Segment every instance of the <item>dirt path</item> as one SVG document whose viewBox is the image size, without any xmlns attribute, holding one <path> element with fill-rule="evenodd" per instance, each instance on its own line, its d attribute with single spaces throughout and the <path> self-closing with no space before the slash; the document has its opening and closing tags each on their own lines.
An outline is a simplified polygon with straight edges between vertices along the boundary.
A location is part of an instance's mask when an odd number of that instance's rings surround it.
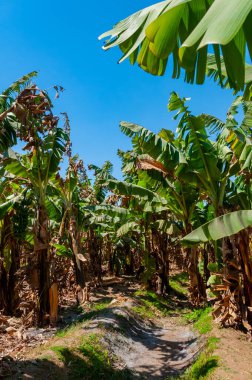
<svg viewBox="0 0 252 380">
<path fill-rule="evenodd" d="M 213 333 L 216 337 L 220 338 L 219 348 L 215 351 L 215 355 L 219 356 L 220 360 L 219 367 L 215 370 L 213 376 L 212 374 L 211 380 L 252 380 L 252 367 L 251 363 L 252 353 L 252 343 L 246 339 L 246 335 L 240 332 L 233 329 L 219 329 L 215 328 Z"/>
<path fill-rule="evenodd" d="M 100 343 L 105 350 L 114 366 L 113 379 L 166 379 L 180 374 L 191 364 L 203 346 L 203 342 L 189 327 L 177 324 L 178 316 L 160 317 L 150 320 L 141 317 L 135 310 L 141 306 L 141 302 L 134 295 L 137 286 L 133 284 L 126 284 L 105 288 L 93 295 L 92 300 L 98 305 L 102 305 L 106 299 L 107 306 L 93 315 L 91 319 L 80 323 L 69 333 L 62 337 L 54 337 L 47 343 L 32 351 L 25 353 L 20 360 L 9 359 L 5 361 L 5 379 L 42 379 L 53 380 L 58 379 L 62 380 L 67 379 L 91 379 L 96 380 L 97 376 L 93 378 L 87 371 L 81 375 L 71 375 L 69 369 L 71 364 L 81 359 L 84 364 L 86 357 L 80 357 L 77 348 L 82 338 L 88 336 L 99 336 Z M 60 360 L 53 350 L 54 346 L 65 348 L 65 352 L 70 356 L 69 362 Z M 106 375 L 105 367 L 99 375 L 99 379 L 107 380 L 110 375 Z M 120 377 L 120 373 L 126 368 L 130 373 L 125 377 Z M 95 361 L 90 365 L 98 365 Z M 86 365 L 85 369 L 90 368 Z"/>
<path fill-rule="evenodd" d="M 151 309 L 152 301 L 155 306 L 155 300 L 150 300 L 150 310 L 144 309 L 146 315 L 142 316 L 143 298 L 137 296 L 138 284 L 128 281 L 124 283 L 109 285 L 96 290 L 92 295 L 90 309 L 88 307 L 85 313 L 81 315 L 70 309 L 64 315 L 64 320 L 70 323 L 76 321 L 77 325 L 72 327 L 67 332 L 51 338 L 46 337 L 54 332 L 41 329 L 27 333 L 41 335 L 41 341 L 50 340 L 43 344 L 37 343 L 37 347 L 28 347 L 27 342 L 22 343 L 28 349 L 21 351 L 15 349 L 23 342 L 17 342 L 17 347 L 13 336 L 13 351 L 0 362 L 0 379 L 17 380 L 24 379 L 45 380 L 122 380 L 137 379 L 156 380 L 176 378 L 190 366 L 204 347 L 206 341 L 187 325 L 182 324 L 180 316 L 187 306 L 187 300 L 172 298 L 163 306 L 162 302 L 155 307 L 169 308 L 166 316 L 156 308 L 154 317 Z M 210 335 L 220 339 L 218 346 L 213 355 L 219 357 L 219 365 L 208 380 L 252 380 L 252 369 L 251 365 L 252 349 L 252 343 L 248 342 L 245 335 L 232 329 L 218 329 L 216 326 Z M 80 351 L 83 340 L 89 337 L 99 337 L 99 342 L 93 341 L 83 355 Z M 30 344 L 34 345 L 33 340 Z"/>
<path fill-rule="evenodd" d="M 126 301 L 121 302 L 116 306 L 108 308 L 104 314 L 96 318 L 85 326 L 84 329 L 92 333 L 99 331 L 101 327 L 106 330 L 103 338 L 106 346 L 110 348 L 111 352 L 119 358 L 122 363 L 134 373 L 136 377 L 141 377 L 147 379 L 163 379 L 180 374 L 183 371 L 191 364 L 202 345 L 197 338 L 194 332 L 192 332 L 188 326 L 181 326 L 175 325 L 173 318 L 162 318 L 157 322 L 153 323 L 146 321 L 136 316 L 131 310 L 137 305 L 131 298 Z"/>
</svg>

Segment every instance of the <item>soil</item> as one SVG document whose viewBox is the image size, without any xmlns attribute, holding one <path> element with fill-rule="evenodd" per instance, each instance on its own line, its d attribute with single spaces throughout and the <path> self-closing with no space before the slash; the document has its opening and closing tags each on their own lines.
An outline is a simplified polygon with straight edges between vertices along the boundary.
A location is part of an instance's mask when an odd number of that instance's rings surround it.
<svg viewBox="0 0 252 380">
<path fill-rule="evenodd" d="M 92 301 L 97 303 L 106 299 L 111 301 L 107 308 L 94 318 L 79 325 L 70 336 L 68 335 L 63 338 L 55 337 L 44 344 L 27 352 L 22 351 L 18 354 L 7 356 L 2 362 L 2 378 L 9 379 L 47 379 L 53 380 L 57 378 L 68 379 L 67 370 L 50 349 L 51 346 L 60 346 L 75 347 L 83 336 L 94 333 L 102 333 L 102 343 L 107 349 L 111 357 L 116 357 L 117 369 L 128 368 L 132 374 L 132 378 L 140 379 L 166 379 L 180 374 L 194 361 L 204 344 L 194 331 L 188 326 L 178 324 L 178 316 L 160 317 L 153 320 L 144 319 L 131 310 L 140 305 L 133 295 L 137 288 L 136 284 L 129 283 L 124 285 L 120 284 L 101 290 L 92 296 Z"/>
<path fill-rule="evenodd" d="M 174 324 L 171 318 L 162 318 L 158 321 L 152 322 L 145 321 L 132 313 L 132 307 L 137 306 L 133 300 L 129 299 L 118 304 L 118 306 L 109 308 L 105 314 L 95 319 L 83 328 L 91 333 L 98 332 L 101 325 L 106 330 L 105 334 L 103 338 L 106 345 L 125 367 L 131 370 L 137 378 L 140 376 L 145 379 L 165 379 L 170 376 L 178 375 L 190 365 L 199 351 L 201 346 L 198 338 L 195 333 L 186 326 L 179 326 Z"/>
<path fill-rule="evenodd" d="M 219 367 L 215 370 L 213 376 L 212 374 L 211 380 L 252 380 L 252 367 L 251 363 L 252 353 L 252 343 L 248 341 L 246 335 L 240 331 L 235 330 L 230 328 L 222 328 L 224 329 L 214 328 L 213 335 L 221 339 L 218 345 L 218 349 L 213 354 L 219 356 L 220 360 Z"/>
<path fill-rule="evenodd" d="M 71 349 L 76 347 L 83 337 L 93 333 L 101 333 L 103 346 L 107 349 L 111 357 L 116 357 L 116 371 L 127 368 L 132 372 L 135 379 L 169 379 L 183 373 L 187 367 L 191 365 L 203 348 L 205 343 L 190 326 L 181 324 L 180 312 L 175 312 L 167 317 L 159 316 L 153 320 L 144 319 L 134 312 L 134 307 L 139 305 L 134 293 L 138 288 L 137 284 L 131 282 L 122 284 L 113 284 L 96 290 L 91 297 L 91 303 L 110 302 L 108 306 L 97 315 L 88 321 L 78 323 L 71 333 L 63 337 L 52 336 L 56 330 L 45 329 L 35 330 L 31 329 L 25 333 L 39 339 L 33 339 L 29 346 L 29 342 L 20 342 L 13 337 L 12 344 L 12 352 L 9 348 L 1 353 L 4 357 L 0 363 L 0 378 L 12 380 L 27 379 L 68 380 L 68 369 L 51 349 L 52 346 L 66 346 Z M 244 333 L 230 329 L 220 329 L 215 327 L 211 335 L 221 338 L 218 347 L 214 354 L 220 358 L 220 365 L 213 373 L 211 380 L 252 380 L 252 369 L 251 365 L 252 349 L 252 343 L 248 342 Z M 64 315 L 64 323 L 70 323 L 81 320 L 83 316 L 70 308 Z M 176 307 L 184 307 L 183 301 L 179 300 Z M 22 349 L 16 349 L 22 344 Z M 31 346 L 36 344 L 36 348 Z"/>
</svg>

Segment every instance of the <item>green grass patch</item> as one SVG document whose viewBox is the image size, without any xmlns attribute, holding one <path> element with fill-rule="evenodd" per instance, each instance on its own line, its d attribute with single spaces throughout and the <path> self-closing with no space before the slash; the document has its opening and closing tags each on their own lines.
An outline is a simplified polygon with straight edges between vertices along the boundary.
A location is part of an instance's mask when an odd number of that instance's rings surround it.
<svg viewBox="0 0 252 380">
<path fill-rule="evenodd" d="M 207 342 L 208 348 L 211 351 L 215 351 L 213 350 L 217 349 L 218 343 L 220 342 L 220 338 L 213 337 L 209 337 Z"/>
<path fill-rule="evenodd" d="M 198 357 L 194 364 L 186 371 L 184 375 L 179 378 L 182 380 L 199 380 L 208 379 L 210 375 L 219 364 L 219 357 L 213 354 L 217 347 L 218 343 L 220 339 L 213 336 L 209 336 L 207 340 L 206 346 L 202 353 Z M 201 335 L 208 334 L 212 331 L 213 326 L 212 324 L 211 307 L 207 307 L 203 309 L 197 309 L 185 315 L 184 318 L 187 322 L 193 323 L 194 328 L 198 330 Z"/>
<path fill-rule="evenodd" d="M 199 355 L 199 356 L 195 363 L 191 366 L 189 370 L 187 370 L 185 374 L 182 378 L 184 380 L 198 380 L 207 379 L 212 372 L 218 367 L 219 360 L 219 356 L 209 356 L 209 353 L 205 352 L 204 352 Z"/>
<path fill-rule="evenodd" d="M 107 309 L 111 301 L 111 298 L 109 298 L 101 301 L 99 301 L 91 306 L 91 310 L 88 312 L 84 313 L 82 320 L 85 321 L 87 321 L 99 315 L 100 313 L 101 312 Z"/>
<path fill-rule="evenodd" d="M 91 334 L 84 337 L 80 345 L 76 348 L 72 348 L 61 346 L 52 347 L 51 350 L 56 353 L 58 359 L 64 363 L 67 369 L 69 380 L 80 380 L 84 379 L 89 380 L 105 380 L 109 379 L 114 380 L 129 380 L 133 378 L 129 370 L 121 370 L 115 369 L 113 365 L 116 358 L 111 358 L 108 351 L 101 342 L 102 338 L 102 334 Z"/>
<path fill-rule="evenodd" d="M 215 355 L 213 355 L 214 350 L 217 348 L 218 343 L 221 339 L 214 337 L 209 337 L 207 341 L 206 347 L 204 351 L 200 354 L 196 361 L 185 373 L 182 377 L 183 380 L 201 380 L 209 378 L 209 377 L 219 364 L 219 357 Z"/>
<path fill-rule="evenodd" d="M 198 331 L 201 334 L 205 334 L 211 332 L 213 326 L 212 325 L 212 319 L 211 312 L 212 308 L 211 307 L 207 307 L 203 309 L 196 309 L 191 312 L 184 315 L 184 317 L 187 322 L 191 322 Z"/>
<path fill-rule="evenodd" d="M 169 300 L 164 297 L 157 295 L 155 292 L 147 290 L 140 290 L 135 292 L 135 296 L 139 301 L 140 299 L 141 305 L 131 308 L 136 312 L 138 312 L 141 316 L 150 318 L 154 318 L 156 315 L 160 315 L 165 316 L 169 315 L 171 309 L 171 305 L 169 304 Z"/>
<path fill-rule="evenodd" d="M 180 273 L 170 277 L 169 281 L 170 287 L 173 291 L 179 295 L 181 295 L 186 296 L 188 292 L 188 284 L 189 278 L 188 273 L 184 272 L 182 272 Z"/>
<path fill-rule="evenodd" d="M 79 323 L 80 322 L 75 322 L 77 323 L 72 323 L 71 325 L 57 331 L 56 336 L 57 337 L 63 338 L 67 336 L 67 335 L 72 333 L 74 331 L 76 327 Z"/>
<path fill-rule="evenodd" d="M 145 305 L 141 305 L 143 306 L 134 306 L 132 307 L 132 311 L 139 315 L 143 318 L 153 319 L 156 316 L 154 312 Z"/>
<path fill-rule="evenodd" d="M 82 317 L 80 321 L 74 322 L 71 325 L 57 331 L 56 336 L 59 337 L 63 338 L 72 333 L 72 332 L 76 327 L 77 326 L 84 321 L 87 321 L 97 316 L 103 311 L 107 309 L 111 301 L 111 298 L 106 298 L 108 299 L 103 299 L 103 300 L 91 305 L 90 311 L 86 312 L 85 313 L 82 307 L 78 307 L 78 311 L 83 313 Z"/>
</svg>

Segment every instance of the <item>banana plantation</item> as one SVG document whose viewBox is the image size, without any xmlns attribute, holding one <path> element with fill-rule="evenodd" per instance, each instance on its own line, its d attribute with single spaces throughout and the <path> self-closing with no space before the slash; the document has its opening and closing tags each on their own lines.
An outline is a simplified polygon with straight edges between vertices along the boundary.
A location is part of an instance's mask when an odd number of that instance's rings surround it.
<svg viewBox="0 0 252 380">
<path fill-rule="evenodd" d="M 251 353 L 252 325 L 252 67 L 249 63 L 252 57 L 252 6 L 249 0 L 182 0 L 166 0 L 143 9 L 116 24 L 111 30 L 102 34 L 99 39 L 107 38 L 103 50 L 119 47 L 123 55 L 119 62 L 127 61 L 154 76 L 170 74 L 174 80 L 184 75 L 185 83 L 202 85 L 205 81 L 232 93 L 232 101 L 223 118 L 200 107 L 200 113 L 193 112 L 190 100 L 190 89 L 187 85 L 182 93 L 168 89 L 167 117 L 172 126 L 158 128 L 158 120 L 151 130 L 130 120 L 120 122 L 118 127 L 123 138 L 128 140 L 128 147 L 117 145 L 117 156 L 120 163 L 120 173 L 115 175 L 113 162 L 105 157 L 102 165 L 86 164 L 87 157 L 75 153 L 75 142 L 72 131 L 72 114 L 58 111 L 64 98 L 63 86 L 55 85 L 49 89 L 40 88 L 36 70 L 31 72 L 10 85 L 0 96 L 0 342 L 3 348 L 0 352 L 0 378 L 13 379 L 119 379 L 239 379 L 252 379 L 252 371 L 246 367 Z M 225 377 L 221 371 L 209 378 L 209 374 L 222 363 L 225 371 L 225 349 L 230 361 L 238 362 L 244 355 L 241 370 L 237 364 L 233 377 Z M 235 345 L 241 353 L 238 361 L 233 349 Z M 219 340 L 224 352 L 217 347 Z M 217 350 L 219 356 L 211 356 Z"/>
<path fill-rule="evenodd" d="M 123 180 L 118 180 L 112 176 L 112 164 L 108 161 L 100 168 L 90 164 L 89 169 L 94 171 L 94 180 L 90 180 L 82 160 L 72 154 L 69 119 L 67 115 L 55 116 L 49 94 L 31 83 L 33 72 L 12 85 L 1 95 L 1 170 L 2 174 L 0 215 L 1 219 L 1 309 L 3 314 L 22 316 L 24 323 L 47 324 L 57 322 L 58 307 L 68 287 L 74 287 L 78 305 L 88 300 L 90 288 L 102 282 L 102 274 L 131 275 L 137 274 L 145 286 L 159 294 L 169 294 L 170 261 L 180 260 L 188 272 L 190 299 L 195 308 L 211 300 L 214 304 L 213 316 L 222 324 L 246 328 L 250 334 L 252 326 L 252 268 L 250 247 L 251 201 L 251 103 L 238 95 L 227 112 L 227 119 L 223 121 L 209 114 L 192 115 L 188 101 L 171 92 L 168 108 L 177 122 L 176 134 L 167 128 L 156 133 L 130 122 L 121 122 L 120 129 L 132 141 L 132 149 L 125 152 L 118 149 L 118 154 L 121 159 Z M 15 150 L 22 143 L 22 154 Z M 67 167 L 65 171 L 60 168 L 61 163 Z"/>
</svg>

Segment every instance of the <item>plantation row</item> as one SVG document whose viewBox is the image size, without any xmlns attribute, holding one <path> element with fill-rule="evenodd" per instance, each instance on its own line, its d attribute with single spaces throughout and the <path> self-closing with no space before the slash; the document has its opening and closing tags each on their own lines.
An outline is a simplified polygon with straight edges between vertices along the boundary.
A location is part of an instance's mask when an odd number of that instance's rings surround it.
<svg viewBox="0 0 252 380">
<path fill-rule="evenodd" d="M 190 280 L 190 298 L 193 306 L 199 306 L 210 300 L 215 303 L 213 316 L 224 325 L 244 326 L 250 333 L 252 324 L 252 292 L 251 233 L 249 227 L 252 221 L 251 212 L 251 173 L 252 145 L 250 129 L 251 125 L 251 103 L 242 97 L 237 97 L 228 111 L 226 122 L 205 114 L 195 116 L 191 113 L 185 100 L 172 92 L 169 102 L 169 111 L 174 112 L 178 124 L 176 134 L 164 128 L 157 134 L 137 125 L 124 122 L 120 126 L 123 133 L 132 138 L 132 151 L 118 151 L 122 163 L 123 181 L 119 181 L 112 176 L 112 165 L 107 161 L 101 169 L 91 164 L 89 169 L 94 170 L 95 180 L 89 180 L 82 160 L 72 154 L 69 119 L 65 113 L 59 118 L 53 114 L 53 105 L 47 92 L 41 90 L 30 82 L 35 73 L 30 73 L 1 94 L 1 131 L 0 138 L 1 160 L 1 202 L 0 211 L 1 227 L 0 308 L 3 314 L 23 317 L 23 324 L 56 324 L 58 316 L 58 307 L 64 300 L 66 292 L 73 291 L 79 305 L 88 300 L 90 287 L 102 281 L 103 274 L 121 274 L 136 275 L 149 288 L 153 289 L 159 294 L 169 293 L 169 267 L 171 261 L 184 261 Z M 23 154 L 14 151 L 17 143 L 23 147 Z M 235 118 L 238 112 L 243 114 L 242 122 L 238 123 Z M 61 163 L 67 166 L 66 173 L 62 176 Z M 216 137 L 211 141 L 209 134 Z"/>
</svg>

